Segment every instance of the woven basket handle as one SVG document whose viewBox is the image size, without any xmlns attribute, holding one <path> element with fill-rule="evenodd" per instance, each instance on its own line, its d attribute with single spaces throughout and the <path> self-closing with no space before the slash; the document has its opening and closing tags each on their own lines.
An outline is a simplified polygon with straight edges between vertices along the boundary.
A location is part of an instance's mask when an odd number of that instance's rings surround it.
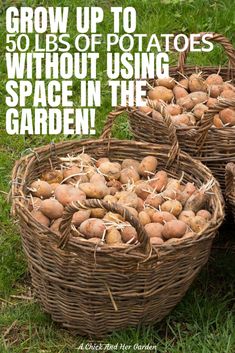
<svg viewBox="0 0 235 353">
<path fill-rule="evenodd" d="M 199 153 L 204 144 L 206 140 L 209 130 L 213 124 L 213 119 L 215 114 L 217 114 L 222 110 L 226 108 L 235 108 L 235 101 L 234 99 L 232 100 L 222 100 L 218 103 L 212 108 L 211 108 L 206 112 L 205 112 L 204 116 L 201 121 L 201 125 L 199 126 L 198 133 L 197 143 L 199 148 L 197 149 Z M 220 141 L 217 142 L 220 143 Z"/>
<path fill-rule="evenodd" d="M 164 105 L 156 101 L 153 101 L 148 99 L 147 102 L 148 106 L 161 113 L 161 114 L 163 118 L 163 122 L 165 126 L 167 129 L 167 136 L 171 144 L 171 148 L 169 152 L 168 159 L 168 161 L 166 167 L 169 167 L 176 159 L 178 155 L 179 157 L 180 150 L 179 143 L 177 135 L 176 128 L 172 121 L 170 114 L 168 114 L 166 110 Z"/>
<path fill-rule="evenodd" d="M 229 163 L 226 165 L 225 174 L 225 178 L 226 192 L 226 197 L 230 197 L 228 196 L 232 193 L 230 192 L 235 192 L 235 163 Z"/>
<path fill-rule="evenodd" d="M 207 41 L 212 41 L 218 43 L 222 45 L 228 57 L 229 61 L 229 69 L 231 68 L 235 68 L 235 49 L 231 43 L 227 38 L 220 34 L 213 32 L 208 33 L 206 32 L 200 32 L 198 38 L 201 39 L 203 35 L 208 34 L 212 34 L 212 38 L 207 38 Z M 189 53 L 190 45 L 189 45 L 186 50 L 182 52 L 179 54 L 178 65 L 179 71 L 183 73 L 184 71 L 184 66 L 185 66 L 188 53 Z"/>
<path fill-rule="evenodd" d="M 69 240 L 70 236 L 71 224 L 73 214 L 78 211 L 83 209 L 98 208 L 102 208 L 114 213 L 118 213 L 136 229 L 138 237 L 138 239 L 145 254 L 148 256 L 151 254 L 151 247 L 149 238 L 144 228 L 136 218 L 125 208 L 117 204 L 112 203 L 108 203 L 104 201 L 96 199 L 85 200 L 82 204 L 79 202 L 73 202 L 66 207 L 64 212 L 62 221 L 61 222 L 60 229 L 62 236 L 58 246 L 60 248 L 64 248 L 67 244 Z"/>
<path fill-rule="evenodd" d="M 126 107 L 118 106 L 115 110 L 109 113 L 106 119 L 106 120 L 102 133 L 100 137 L 102 139 L 110 138 L 111 136 L 111 132 L 115 119 L 129 109 Z"/>
</svg>

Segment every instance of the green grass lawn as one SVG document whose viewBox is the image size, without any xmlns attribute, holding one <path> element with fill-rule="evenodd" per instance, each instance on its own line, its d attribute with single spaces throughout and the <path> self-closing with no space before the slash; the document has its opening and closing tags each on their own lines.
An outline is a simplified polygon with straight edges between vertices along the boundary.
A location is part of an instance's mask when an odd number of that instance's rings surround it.
<svg viewBox="0 0 235 353">
<path fill-rule="evenodd" d="M 108 0 L 93 1 L 89 0 L 54 0 L 50 1 L 28 0 L 23 1 L 17 0 L 0 0 L 0 41 L 1 45 L 0 78 L 0 121 L 1 125 L 0 158 L 0 260 L 0 353 L 73 353 L 84 339 L 73 335 L 54 324 L 47 315 L 42 312 L 38 304 L 32 297 L 29 277 L 17 226 L 10 216 L 10 207 L 7 201 L 11 171 L 14 161 L 31 148 L 45 144 L 51 141 L 60 141 L 69 138 L 64 136 L 8 136 L 5 131 L 5 114 L 6 110 L 4 92 L 7 79 L 4 55 L 5 27 L 4 20 L 6 7 L 11 5 L 36 6 L 69 6 L 71 12 L 78 6 L 101 6 L 105 11 L 105 20 L 101 27 L 103 35 L 112 32 L 111 19 L 109 12 L 110 6 L 134 6 L 137 11 L 137 32 L 150 34 L 155 33 L 195 33 L 203 31 L 212 31 L 224 34 L 235 44 L 235 2 L 230 0 L 207 1 L 203 0 L 190 0 L 186 1 L 172 0 L 153 1 L 141 0 L 120 1 Z M 111 344 L 122 343 L 131 345 L 135 343 L 156 345 L 158 353 L 235 353 L 234 278 L 235 274 L 234 253 L 218 249 L 213 252 L 208 264 L 203 270 L 183 300 L 167 318 L 155 326 L 138 329 L 130 329 L 114 333 L 104 341 Z M 107 85 L 105 47 L 100 48 L 100 59 L 97 70 L 102 84 L 102 105 L 96 114 L 97 137 L 101 132 L 105 117 L 111 109 L 110 100 L 110 91 Z M 206 54 L 189 54 L 188 63 L 200 65 L 220 65 L 226 63 L 226 57 L 221 46 L 216 46 L 213 52 Z M 130 138 L 125 118 L 120 119 L 113 134 L 120 138 Z M 230 224 L 223 232 L 217 245 L 222 248 L 227 238 L 231 243 L 231 236 L 234 230 Z M 71 37 L 75 36 L 74 16 L 69 18 L 69 31 Z M 78 85 L 74 81 L 75 105 L 78 101 L 79 93 Z M 175 62 L 175 56 L 171 56 L 171 62 Z M 134 352 L 133 348 L 127 352 Z"/>
</svg>

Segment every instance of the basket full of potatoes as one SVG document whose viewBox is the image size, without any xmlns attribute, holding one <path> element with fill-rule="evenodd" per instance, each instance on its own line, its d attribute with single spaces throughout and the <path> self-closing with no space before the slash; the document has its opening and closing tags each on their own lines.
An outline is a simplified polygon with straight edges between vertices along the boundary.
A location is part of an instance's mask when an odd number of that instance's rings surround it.
<svg viewBox="0 0 235 353">
<path fill-rule="evenodd" d="M 225 165 L 230 161 L 234 161 L 235 149 L 235 50 L 229 41 L 221 35 L 214 33 L 211 40 L 220 44 L 224 47 L 229 59 L 229 63 L 228 67 L 209 67 L 187 66 L 185 63 L 188 51 L 180 53 L 179 66 L 170 68 L 170 77 L 152 79 L 147 82 L 147 93 L 146 106 L 140 107 L 136 109 L 129 109 L 129 115 L 131 130 L 135 138 L 138 140 L 161 143 L 170 143 L 169 134 L 169 125 L 167 125 L 162 114 L 162 105 L 171 117 L 171 121 L 181 148 L 192 156 L 198 159 L 208 166 L 221 184 L 222 190 L 225 191 Z"/>
<path fill-rule="evenodd" d="M 218 184 L 207 167 L 172 146 L 108 138 L 111 126 L 100 139 L 74 140 L 41 147 L 16 162 L 12 175 L 12 212 L 18 221 L 23 247 L 28 263 L 35 294 L 43 309 L 50 314 L 53 320 L 82 335 L 93 337 L 103 337 L 112 331 L 130 326 L 154 323 L 164 318 L 181 299 L 203 266 L 207 262 L 213 239 L 224 217 L 222 196 Z M 109 117 L 116 117 L 121 111 L 115 111 Z"/>
</svg>

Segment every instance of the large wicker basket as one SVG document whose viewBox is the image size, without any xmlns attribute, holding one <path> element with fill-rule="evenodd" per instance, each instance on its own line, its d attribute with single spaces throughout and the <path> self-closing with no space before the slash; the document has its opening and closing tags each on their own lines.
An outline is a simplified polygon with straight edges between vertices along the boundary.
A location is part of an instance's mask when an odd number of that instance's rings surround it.
<svg viewBox="0 0 235 353">
<path fill-rule="evenodd" d="M 226 198 L 230 207 L 231 213 L 233 214 L 234 224 L 235 222 L 235 163 L 228 163 L 226 166 Z"/>
<path fill-rule="evenodd" d="M 177 128 L 176 131 L 178 140 L 181 148 L 192 156 L 198 159 L 208 166 L 219 181 L 221 185 L 222 190 L 225 191 L 225 165 L 230 161 L 235 161 L 235 129 L 231 127 L 227 127 L 219 129 L 212 127 L 214 114 L 227 107 L 235 107 L 235 101 L 223 101 L 214 108 L 209 110 L 205 115 L 201 125 L 187 128 Z M 225 80 L 229 80 L 235 85 L 235 50 L 229 41 L 221 35 L 213 33 L 212 41 L 219 43 L 224 47 L 229 59 L 229 63 L 228 67 L 210 67 L 188 66 L 184 64 L 188 53 L 188 50 L 180 54 L 178 67 L 172 67 L 169 75 L 178 80 L 182 78 L 181 73 L 188 76 L 195 72 L 201 71 L 204 76 L 214 73 L 219 73 Z M 168 143 L 168 137 L 169 133 L 168 126 L 155 120 L 151 117 L 135 109 L 129 109 L 129 118 L 131 130 L 136 140 L 152 142 L 153 143 Z"/>
<path fill-rule="evenodd" d="M 222 197 L 219 186 L 212 176 L 208 168 L 184 153 L 178 154 L 177 148 L 141 142 L 111 139 L 106 137 L 110 131 L 106 130 L 102 138 L 58 143 L 35 149 L 34 153 L 20 159 L 15 165 L 12 177 L 12 189 L 13 211 L 18 218 L 23 245 L 36 295 L 44 310 L 50 314 L 54 320 L 82 335 L 101 337 L 114 330 L 141 324 L 151 324 L 164 318 L 182 298 L 194 279 L 208 259 L 213 238 L 224 217 Z M 152 155 L 158 158 L 160 168 L 167 169 L 170 175 L 180 178 L 184 171 L 184 181 L 194 182 L 198 187 L 212 179 L 215 181 L 212 191 L 210 206 L 213 216 L 212 220 L 205 230 L 194 237 L 171 245 L 151 246 L 144 229 L 136 219 L 123 207 L 96 200 L 88 200 L 82 205 L 76 202 L 66 208 L 61 227 L 62 238 L 48 228 L 39 224 L 27 209 L 25 198 L 28 185 L 46 170 L 59 165 L 59 157 L 83 152 L 91 154 L 95 158 L 107 156 L 114 161 L 121 161 L 126 158 L 141 159 L 145 156 Z M 138 233 L 139 245 L 107 246 L 97 246 L 81 239 L 73 237 L 70 232 L 71 215 L 80 208 L 101 207 L 119 213 L 135 227 Z M 121 112 L 117 111 L 109 115 L 114 117 Z"/>
</svg>

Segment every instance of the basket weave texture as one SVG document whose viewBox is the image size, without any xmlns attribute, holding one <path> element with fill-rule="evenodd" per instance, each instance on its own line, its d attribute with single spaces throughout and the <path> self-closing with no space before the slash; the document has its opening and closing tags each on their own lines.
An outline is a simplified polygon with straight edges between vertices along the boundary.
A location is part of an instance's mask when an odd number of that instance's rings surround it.
<svg viewBox="0 0 235 353">
<path fill-rule="evenodd" d="M 235 107 L 235 100 L 228 101 L 224 100 L 213 108 L 208 110 L 205 114 L 199 126 L 183 128 L 179 127 L 175 128 L 177 136 L 181 149 L 208 166 L 214 175 L 219 180 L 223 193 L 225 190 L 225 166 L 230 161 L 235 161 L 235 130 L 233 127 L 213 128 L 213 118 L 215 114 L 220 112 L 223 108 Z M 188 49 L 184 52 L 180 53 L 178 66 L 170 68 L 170 76 L 178 80 L 182 79 L 182 74 L 189 76 L 193 73 L 198 72 L 202 72 L 202 76 L 206 77 L 211 74 L 219 72 L 223 79 L 235 85 L 235 50 L 227 38 L 214 32 L 211 40 L 222 45 L 229 59 L 229 63 L 227 67 L 209 67 L 189 66 L 185 64 L 188 53 Z M 135 109 L 129 109 L 129 118 L 131 130 L 136 140 L 157 143 L 169 143 L 169 131 L 168 126 L 163 123 L 156 121 L 150 116 Z M 148 104 L 154 108 L 150 101 Z"/>
<path fill-rule="evenodd" d="M 64 142 L 35 149 L 34 153 L 24 157 L 16 162 L 12 176 L 12 187 L 13 213 L 18 218 L 23 245 L 36 295 L 44 310 L 50 314 L 55 321 L 70 329 L 75 330 L 78 334 L 93 337 L 102 337 L 115 330 L 141 324 L 151 324 L 161 320 L 171 311 L 184 295 L 196 276 L 208 259 L 213 238 L 224 217 L 222 196 L 217 182 L 213 185 L 210 206 L 213 215 L 212 220 L 203 232 L 199 233 L 193 238 L 182 240 L 171 245 L 151 246 L 147 234 L 137 219 L 121 206 L 110 204 L 97 200 L 86 200 L 82 206 L 77 201 L 66 207 L 61 226 L 62 237 L 37 222 L 28 211 L 25 198 L 28 185 L 45 171 L 60 164 L 58 157 L 85 152 L 96 158 L 107 156 L 113 161 L 121 161 L 126 158 L 134 158 L 139 160 L 148 155 L 157 156 L 160 168 L 168 171 L 169 175 L 180 178 L 184 172 L 184 182 L 190 181 L 200 186 L 213 178 L 209 169 L 183 152 L 179 153 L 168 146 L 133 141 L 119 140 L 108 138 L 110 131 L 106 130 L 101 139 L 90 139 L 78 141 Z M 80 238 L 73 237 L 70 231 L 72 214 L 81 208 L 92 208 L 100 207 L 119 213 L 137 229 L 139 245 L 107 246 L 97 246 Z M 117 111 L 109 115 L 114 118 L 121 113 Z"/>
<path fill-rule="evenodd" d="M 234 222 L 235 224 L 235 164 L 233 163 L 228 163 L 226 166 L 226 199 L 227 199 L 230 206 L 230 209 L 233 215 Z"/>
</svg>

